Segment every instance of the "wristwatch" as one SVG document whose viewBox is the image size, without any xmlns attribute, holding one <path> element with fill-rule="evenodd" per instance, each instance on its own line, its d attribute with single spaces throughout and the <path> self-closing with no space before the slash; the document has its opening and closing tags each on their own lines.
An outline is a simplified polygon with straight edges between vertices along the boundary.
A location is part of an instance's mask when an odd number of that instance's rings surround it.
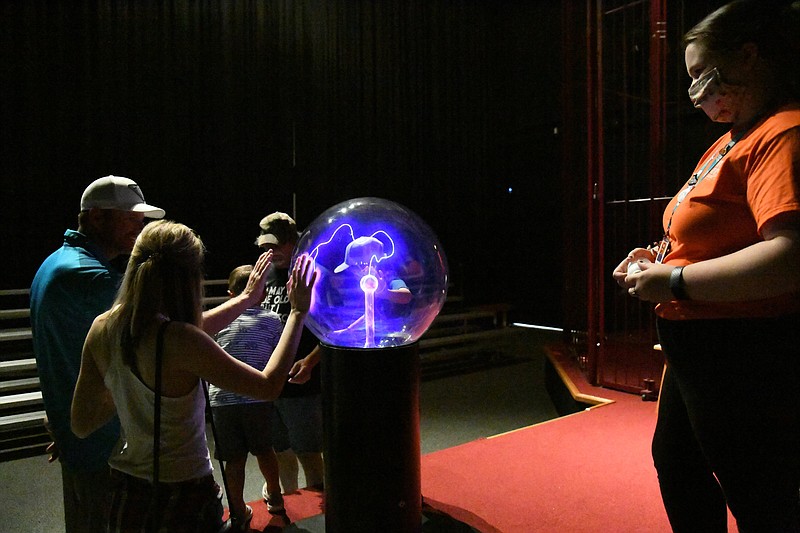
<svg viewBox="0 0 800 533">
<path fill-rule="evenodd" d="M 677 266 L 671 271 L 669 281 L 669 287 L 676 300 L 688 300 L 690 299 L 686 291 L 685 284 L 683 277 L 683 272 L 684 266 Z"/>
</svg>

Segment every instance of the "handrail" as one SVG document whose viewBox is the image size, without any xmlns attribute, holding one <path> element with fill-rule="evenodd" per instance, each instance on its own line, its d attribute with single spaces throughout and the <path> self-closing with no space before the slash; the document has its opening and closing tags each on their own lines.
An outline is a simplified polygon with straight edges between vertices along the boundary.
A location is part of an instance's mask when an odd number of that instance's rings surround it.
<svg viewBox="0 0 800 533">
<path fill-rule="evenodd" d="M 0 297 L 5 296 L 25 296 L 30 294 L 30 288 L 26 289 L 0 289 Z"/>
</svg>

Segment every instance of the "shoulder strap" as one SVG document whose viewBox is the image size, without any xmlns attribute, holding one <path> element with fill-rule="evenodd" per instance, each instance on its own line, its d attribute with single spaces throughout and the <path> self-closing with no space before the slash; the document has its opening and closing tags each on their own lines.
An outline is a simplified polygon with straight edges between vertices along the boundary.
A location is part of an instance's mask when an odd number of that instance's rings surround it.
<svg viewBox="0 0 800 533">
<path fill-rule="evenodd" d="M 154 390 L 155 395 L 154 400 L 154 415 L 153 466 L 153 483 L 157 495 L 157 490 L 159 478 L 160 434 L 161 404 L 162 371 L 163 347 L 163 343 L 164 331 L 171 321 L 167 320 L 160 325 L 157 336 L 156 347 L 155 385 Z"/>
</svg>

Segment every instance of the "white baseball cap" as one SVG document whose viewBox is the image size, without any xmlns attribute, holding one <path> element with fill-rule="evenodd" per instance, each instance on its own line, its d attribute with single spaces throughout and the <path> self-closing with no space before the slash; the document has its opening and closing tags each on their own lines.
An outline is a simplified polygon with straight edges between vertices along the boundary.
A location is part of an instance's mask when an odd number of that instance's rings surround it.
<svg viewBox="0 0 800 533">
<path fill-rule="evenodd" d="M 111 175 L 95 180 L 86 188 L 81 198 L 81 211 L 93 208 L 108 209 L 114 209 L 126 211 L 142 212 L 146 217 L 158 219 L 165 217 L 165 210 L 146 203 L 142 192 L 138 185 L 131 179 Z"/>
<path fill-rule="evenodd" d="M 256 246 L 260 247 L 266 244 L 282 245 L 288 243 L 295 243 L 298 237 L 295 221 L 288 214 L 280 212 L 275 212 L 263 218 L 260 222 L 260 233 L 255 242 Z"/>
<path fill-rule="evenodd" d="M 373 265 L 386 257 L 383 251 L 383 243 L 375 237 L 367 236 L 363 236 L 354 240 L 347 245 L 345 252 L 345 261 L 334 269 L 334 273 L 339 273 L 347 269 L 351 266 L 361 264 L 369 264 Z"/>
</svg>

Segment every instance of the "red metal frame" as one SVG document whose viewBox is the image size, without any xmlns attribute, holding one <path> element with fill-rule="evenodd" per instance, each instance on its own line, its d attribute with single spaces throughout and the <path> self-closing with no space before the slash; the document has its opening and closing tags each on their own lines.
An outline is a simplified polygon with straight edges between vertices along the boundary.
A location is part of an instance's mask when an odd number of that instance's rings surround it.
<svg viewBox="0 0 800 533">
<path fill-rule="evenodd" d="M 608 269 L 607 261 L 621 257 L 627 250 L 607 249 L 620 243 L 607 240 L 608 225 L 620 221 L 607 217 L 607 199 L 608 179 L 627 180 L 637 175 L 636 169 L 630 169 L 625 159 L 629 142 L 641 137 L 648 140 L 648 165 L 638 173 L 648 172 L 648 189 L 652 204 L 645 207 L 650 234 L 658 231 L 662 205 L 654 200 L 664 189 L 664 162 L 666 126 L 666 60 L 667 0 L 640 0 L 623 3 L 606 0 L 587 0 L 587 26 L 586 35 L 587 57 L 587 144 L 589 157 L 587 188 L 590 227 L 589 231 L 588 320 L 586 354 L 584 370 L 593 383 L 637 393 L 645 388 L 646 380 L 659 379 L 657 359 L 652 359 L 652 316 L 648 315 L 642 328 L 638 304 L 625 304 L 622 310 L 634 320 L 608 315 L 609 302 L 617 297 Z M 604 73 L 611 65 L 604 65 L 604 25 L 606 17 L 623 16 L 626 9 L 641 10 L 643 6 L 649 10 L 647 33 L 648 39 L 648 66 L 645 72 L 636 72 L 625 62 L 632 51 L 625 49 L 626 40 L 622 40 L 623 50 L 608 50 L 622 59 L 623 78 L 627 87 L 630 78 L 647 75 L 647 80 L 637 79 L 640 84 L 648 83 L 648 93 L 643 96 L 649 100 L 647 131 L 630 132 L 632 117 L 628 113 L 631 104 L 617 102 L 613 109 L 621 109 L 622 116 L 614 118 L 622 122 L 623 154 L 609 150 L 607 143 L 614 140 L 606 138 L 606 99 Z M 607 176 L 607 163 L 613 162 L 623 169 L 623 174 Z M 626 203 L 620 210 L 636 214 L 640 208 L 629 207 Z M 635 99 L 639 95 L 616 95 L 620 98 Z M 615 193 L 619 194 L 620 184 L 616 184 Z M 638 307 L 632 311 L 628 310 L 631 305 Z M 626 220 L 634 214 L 625 214 Z"/>
<path fill-rule="evenodd" d="M 587 120 L 587 198 L 589 227 L 588 244 L 588 283 L 587 296 L 588 302 L 587 351 L 584 371 L 592 382 L 596 382 L 598 356 L 597 341 L 603 328 L 602 296 L 602 292 L 595 280 L 599 265 L 603 264 L 602 231 L 597 230 L 602 227 L 602 185 L 603 153 L 601 79 L 599 65 L 602 51 L 599 27 L 600 0 L 587 0 L 586 9 L 586 30 L 587 108 L 586 112 Z"/>
</svg>

